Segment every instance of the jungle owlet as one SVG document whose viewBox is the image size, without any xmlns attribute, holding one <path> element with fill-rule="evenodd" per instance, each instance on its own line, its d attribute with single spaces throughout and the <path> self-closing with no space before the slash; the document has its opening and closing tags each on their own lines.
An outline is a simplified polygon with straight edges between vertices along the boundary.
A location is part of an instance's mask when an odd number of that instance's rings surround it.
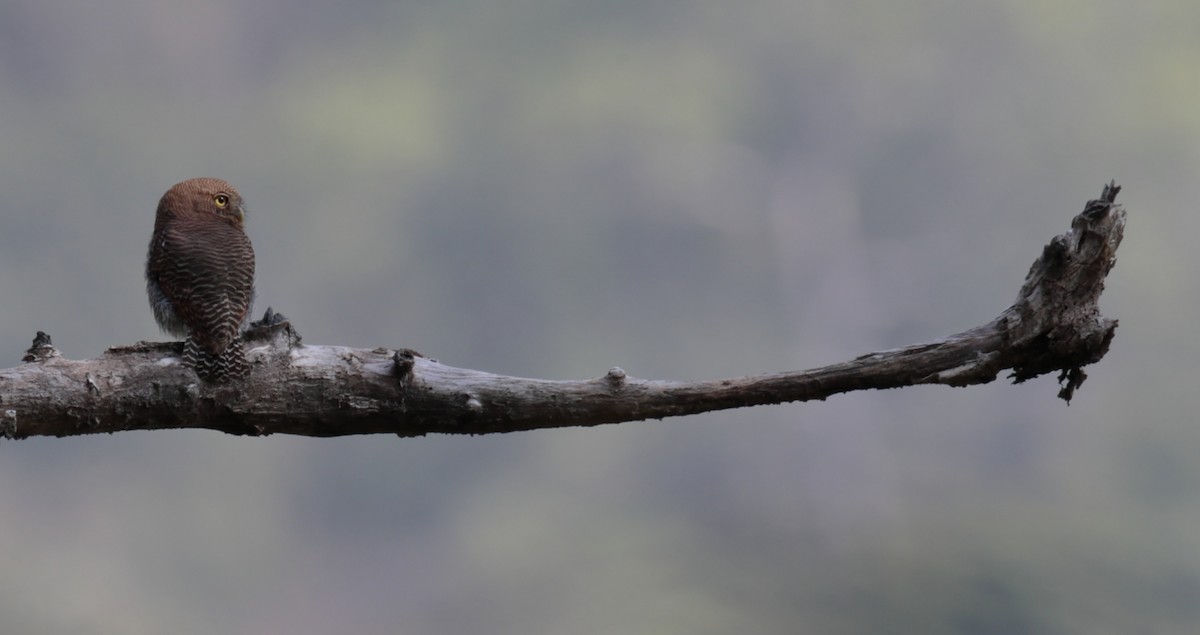
<svg viewBox="0 0 1200 635">
<path fill-rule="evenodd" d="M 165 193 L 159 202 L 146 265 L 147 293 L 159 326 L 170 334 L 186 337 L 183 360 L 204 381 L 219 383 L 244 377 L 249 370 L 240 339 L 240 329 L 248 319 L 254 296 L 254 255 L 251 244 L 243 229 L 244 213 L 242 197 L 228 182 L 212 178 L 196 178 L 176 184 Z"/>
</svg>

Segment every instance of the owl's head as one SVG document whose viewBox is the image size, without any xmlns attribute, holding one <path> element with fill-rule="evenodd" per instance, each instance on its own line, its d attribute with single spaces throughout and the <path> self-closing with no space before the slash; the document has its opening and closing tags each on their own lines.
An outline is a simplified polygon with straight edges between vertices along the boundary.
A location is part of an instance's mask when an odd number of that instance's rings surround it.
<svg viewBox="0 0 1200 635">
<path fill-rule="evenodd" d="M 243 200 L 239 192 L 225 180 L 203 177 L 183 181 L 171 187 L 163 196 L 159 203 L 157 213 L 159 220 L 189 215 L 198 215 L 215 217 L 240 227 L 244 223 L 245 213 Z"/>
</svg>

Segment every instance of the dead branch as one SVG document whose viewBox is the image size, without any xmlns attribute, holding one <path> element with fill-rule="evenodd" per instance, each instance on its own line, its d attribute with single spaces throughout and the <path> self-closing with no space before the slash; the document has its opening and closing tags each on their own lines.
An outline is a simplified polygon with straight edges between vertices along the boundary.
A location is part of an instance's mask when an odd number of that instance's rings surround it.
<svg viewBox="0 0 1200 635">
<path fill-rule="evenodd" d="M 413 351 L 302 345 L 290 324 L 271 311 L 247 333 L 253 372 L 245 381 L 229 385 L 206 385 L 179 363 L 180 343 L 145 343 L 108 349 L 100 358 L 78 361 L 64 359 L 41 332 L 20 366 L 0 371 L 0 435 L 9 438 L 73 435 L 143 429 L 201 428 L 246 435 L 290 434 L 313 436 L 389 433 L 405 437 L 429 434 L 480 434 L 644 420 L 764 404 L 822 399 L 841 392 L 931 384 L 959 386 L 988 383 L 1008 369 L 1015 383 L 1058 370 L 1062 397 L 1068 401 L 1086 377 L 1082 367 L 1100 360 L 1107 352 L 1118 322 L 1101 317 L 1097 304 L 1123 235 L 1126 214 L 1114 201 L 1120 188 L 1113 182 L 1073 220 L 1069 231 L 1052 239 L 1032 266 L 1014 304 L 989 323 L 934 342 L 864 355 L 849 361 L 810 370 L 699 382 L 637 380 L 616 367 L 594 380 L 564 381 L 518 378 L 447 366 Z"/>
</svg>

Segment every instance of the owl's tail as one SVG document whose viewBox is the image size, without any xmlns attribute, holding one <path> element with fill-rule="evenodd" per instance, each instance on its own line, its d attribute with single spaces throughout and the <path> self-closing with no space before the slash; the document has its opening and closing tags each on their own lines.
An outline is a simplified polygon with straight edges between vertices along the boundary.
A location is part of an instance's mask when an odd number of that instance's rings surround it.
<svg viewBox="0 0 1200 635">
<path fill-rule="evenodd" d="M 184 342 L 183 363 L 194 370 L 201 380 L 211 383 L 223 383 L 244 378 L 250 372 L 250 366 L 245 357 L 241 339 L 236 337 L 219 356 L 214 356 L 200 346 L 189 336 Z"/>
</svg>

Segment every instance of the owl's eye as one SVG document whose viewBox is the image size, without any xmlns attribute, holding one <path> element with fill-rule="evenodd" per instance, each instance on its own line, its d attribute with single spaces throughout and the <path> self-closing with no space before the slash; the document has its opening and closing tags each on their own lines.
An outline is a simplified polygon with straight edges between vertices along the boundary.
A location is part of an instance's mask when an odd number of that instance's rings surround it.
<svg viewBox="0 0 1200 635">
<path fill-rule="evenodd" d="M 228 206 L 229 200 L 229 196 L 225 194 L 218 194 L 212 198 L 217 207 L 222 209 Z"/>
</svg>

